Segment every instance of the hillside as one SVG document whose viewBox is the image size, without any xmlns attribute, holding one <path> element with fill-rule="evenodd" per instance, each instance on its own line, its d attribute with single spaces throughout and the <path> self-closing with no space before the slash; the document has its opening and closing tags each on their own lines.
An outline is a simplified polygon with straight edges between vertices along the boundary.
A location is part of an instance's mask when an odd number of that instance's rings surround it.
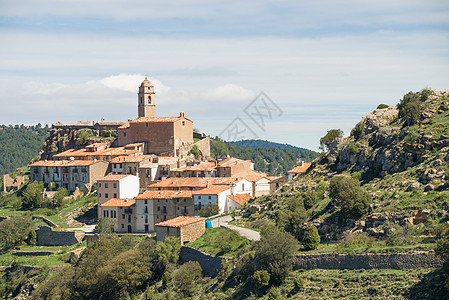
<svg viewBox="0 0 449 300">
<path fill-rule="evenodd" d="M 433 227 L 448 220 L 449 200 L 448 167 L 449 151 L 449 91 L 424 91 L 406 94 L 400 103 L 404 104 L 411 98 L 419 99 L 419 112 L 413 120 L 404 111 L 401 105 L 378 109 L 365 115 L 352 131 L 351 136 L 347 138 L 338 138 L 329 146 L 329 151 L 313 162 L 311 168 L 293 181 L 286 184 L 274 194 L 256 199 L 250 206 L 260 212 L 259 220 L 270 220 L 301 238 L 303 230 L 311 225 L 315 225 L 323 239 L 332 240 L 340 239 L 355 231 L 365 233 L 376 238 L 387 239 L 393 236 L 392 231 L 405 230 L 403 226 L 416 229 L 415 235 L 431 232 Z M 347 192 L 343 197 L 337 181 L 342 178 L 347 178 L 343 187 Z M 350 199 L 352 195 L 354 203 L 344 203 L 345 197 Z M 296 209 L 296 220 L 291 219 Z M 418 223 L 422 223 L 419 228 L 413 226 Z M 258 220 L 249 218 L 252 223 Z"/>
<path fill-rule="evenodd" d="M 14 171 L 18 168 L 28 164 L 31 159 L 39 154 L 43 142 L 48 135 L 49 129 L 47 124 L 44 128 L 39 124 L 35 126 L 24 126 L 23 124 L 12 126 L 0 125 L 0 175 L 10 173 Z"/>
<path fill-rule="evenodd" d="M 271 148 L 284 149 L 288 149 L 302 151 L 311 151 L 311 150 L 299 147 L 294 146 L 289 144 L 285 144 L 273 142 L 271 141 L 263 140 L 257 139 L 259 140 L 245 140 L 226 142 L 240 147 L 246 148 L 247 147 L 254 149 L 257 148 Z"/>
<path fill-rule="evenodd" d="M 288 149 L 287 147 L 281 149 L 275 146 L 280 144 L 262 141 L 264 145 L 270 145 L 270 147 L 258 147 L 254 148 L 250 147 L 240 147 L 233 143 L 229 143 L 218 139 L 211 139 L 211 155 L 214 157 L 223 157 L 227 155 L 238 158 L 252 161 L 255 165 L 255 170 L 267 173 L 270 175 L 282 175 L 299 164 L 301 160 L 309 162 L 319 156 L 319 153 L 309 150 Z M 251 145 L 255 146 L 258 142 L 255 142 Z"/>
</svg>

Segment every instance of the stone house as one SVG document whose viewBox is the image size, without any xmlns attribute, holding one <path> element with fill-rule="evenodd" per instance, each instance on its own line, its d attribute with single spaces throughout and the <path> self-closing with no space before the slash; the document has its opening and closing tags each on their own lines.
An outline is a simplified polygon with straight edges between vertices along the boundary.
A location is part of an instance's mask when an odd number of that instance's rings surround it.
<svg viewBox="0 0 449 300">
<path fill-rule="evenodd" d="M 187 166 L 170 170 L 170 177 L 201 177 L 199 178 L 206 177 L 217 177 L 216 165 L 215 162 L 199 162 L 201 163 L 191 166 Z"/>
<path fill-rule="evenodd" d="M 134 215 L 135 205 L 135 199 L 118 199 L 114 198 L 100 205 L 102 214 L 101 218 L 108 218 L 115 221 L 114 231 L 118 233 L 131 233 L 135 231 L 136 225 L 136 219 Z"/>
<path fill-rule="evenodd" d="M 78 188 L 85 188 L 90 189 L 94 183 L 95 184 L 98 179 L 104 177 L 108 168 L 108 162 L 104 161 L 87 160 L 53 161 L 44 161 L 40 161 L 30 164 L 30 182 L 37 181 L 41 181 L 47 185 L 52 182 L 56 183 L 56 187 L 63 187 L 73 192 Z"/>
<path fill-rule="evenodd" d="M 157 241 L 165 241 L 166 237 L 171 236 L 176 237 L 180 239 L 181 244 L 188 242 L 193 241 L 200 237 L 205 231 L 205 218 L 199 217 L 188 217 L 182 216 L 173 219 L 156 224 L 156 237 Z"/>
<path fill-rule="evenodd" d="M 101 218 L 102 214 L 101 210 L 102 208 L 102 204 L 106 203 L 109 200 L 115 198 L 123 199 L 128 198 L 132 198 L 136 197 L 139 193 L 139 177 L 129 174 L 109 174 L 102 178 L 98 179 L 97 184 L 97 193 L 98 213 L 98 217 Z"/>
<path fill-rule="evenodd" d="M 270 194 L 275 192 L 282 184 L 288 181 L 288 175 L 283 175 L 285 176 L 281 176 L 273 178 L 272 179 L 270 182 Z"/>
<path fill-rule="evenodd" d="M 252 191 L 251 195 L 255 197 L 257 197 L 270 194 L 270 179 L 266 177 L 254 176 L 246 176 L 245 179 L 246 179 L 252 183 Z"/>
<path fill-rule="evenodd" d="M 136 232 L 151 232 L 155 230 L 155 224 L 167 220 L 180 216 L 194 216 L 194 211 L 192 195 L 192 191 L 176 191 L 167 190 L 163 191 L 148 191 L 138 195 L 135 199 L 135 203 Z"/>
</svg>

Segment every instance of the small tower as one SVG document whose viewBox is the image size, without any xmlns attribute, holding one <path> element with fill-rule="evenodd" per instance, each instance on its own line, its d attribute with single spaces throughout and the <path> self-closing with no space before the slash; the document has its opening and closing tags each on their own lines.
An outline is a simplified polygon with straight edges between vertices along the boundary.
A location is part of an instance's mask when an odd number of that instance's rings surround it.
<svg viewBox="0 0 449 300">
<path fill-rule="evenodd" d="M 156 116 L 155 112 L 156 112 L 154 85 L 153 87 L 149 81 L 146 76 L 144 80 L 141 84 L 139 88 L 138 99 L 138 117 L 154 117 Z"/>
</svg>

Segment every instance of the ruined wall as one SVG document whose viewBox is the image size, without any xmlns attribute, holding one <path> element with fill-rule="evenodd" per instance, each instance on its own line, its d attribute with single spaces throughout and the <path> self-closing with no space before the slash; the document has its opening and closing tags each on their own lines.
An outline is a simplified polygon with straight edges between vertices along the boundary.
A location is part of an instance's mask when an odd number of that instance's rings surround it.
<svg viewBox="0 0 449 300">
<path fill-rule="evenodd" d="M 37 231 L 36 229 L 37 239 L 37 245 L 42 246 L 60 246 L 71 245 L 76 244 L 81 242 L 84 237 L 85 233 L 83 232 L 78 232 L 58 231 L 54 231 L 48 226 L 41 226 Z"/>
<path fill-rule="evenodd" d="M 209 159 L 211 154 L 210 153 L 210 139 L 211 138 L 207 137 L 203 139 L 195 143 L 195 144 L 201 152 L 203 154 L 204 158 Z"/>
<path fill-rule="evenodd" d="M 184 245 L 181 249 L 180 258 L 182 262 L 193 261 L 197 261 L 203 269 L 204 274 L 211 277 L 215 277 L 218 275 L 218 271 L 221 269 L 221 265 L 223 258 L 210 255 L 193 248 Z"/>
<path fill-rule="evenodd" d="M 301 254 L 296 256 L 293 261 L 295 269 L 304 269 L 308 270 L 313 269 L 393 269 L 435 268 L 441 267 L 443 262 L 440 258 L 435 255 L 434 251 L 428 252 L 405 253 L 389 254 L 339 254 L 335 253 L 317 254 Z"/>
</svg>

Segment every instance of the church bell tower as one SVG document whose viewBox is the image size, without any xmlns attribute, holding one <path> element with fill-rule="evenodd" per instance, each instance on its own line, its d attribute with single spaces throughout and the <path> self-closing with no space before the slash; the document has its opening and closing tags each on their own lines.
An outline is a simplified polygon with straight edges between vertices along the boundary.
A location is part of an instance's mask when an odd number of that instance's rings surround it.
<svg viewBox="0 0 449 300">
<path fill-rule="evenodd" d="M 149 81 L 146 76 L 144 80 L 141 84 L 139 88 L 138 99 L 138 117 L 155 117 L 156 108 L 154 94 L 155 96 L 154 88 Z"/>
</svg>

